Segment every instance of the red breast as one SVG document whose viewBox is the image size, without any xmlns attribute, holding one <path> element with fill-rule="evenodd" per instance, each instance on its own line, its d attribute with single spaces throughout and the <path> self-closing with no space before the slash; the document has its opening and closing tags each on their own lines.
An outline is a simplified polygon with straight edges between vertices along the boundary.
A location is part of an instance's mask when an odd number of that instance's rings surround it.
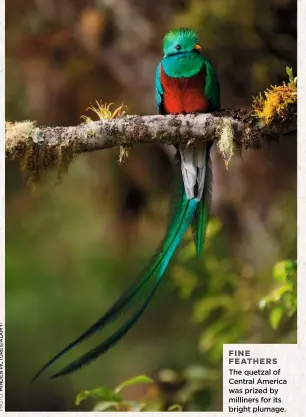
<svg viewBox="0 0 306 417">
<path fill-rule="evenodd" d="M 168 76 L 165 72 L 161 64 L 161 82 L 163 90 L 163 103 L 165 111 L 170 114 L 203 112 L 207 111 L 209 106 L 209 102 L 204 93 L 206 78 L 205 64 L 198 74 L 189 78 L 173 78 Z"/>
</svg>

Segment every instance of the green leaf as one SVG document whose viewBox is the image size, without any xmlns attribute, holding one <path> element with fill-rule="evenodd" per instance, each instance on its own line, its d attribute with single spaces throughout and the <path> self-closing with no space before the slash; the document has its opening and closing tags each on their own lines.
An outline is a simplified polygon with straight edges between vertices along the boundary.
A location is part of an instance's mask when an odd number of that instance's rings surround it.
<svg viewBox="0 0 306 417">
<path fill-rule="evenodd" d="M 100 402 L 99 402 L 94 406 L 93 411 L 106 411 L 113 408 L 117 408 L 116 407 L 118 404 L 118 402 L 114 401 L 102 401 Z"/>
<path fill-rule="evenodd" d="M 144 409 L 144 404 L 139 403 L 135 401 L 123 401 L 125 402 L 120 403 L 130 411 L 135 411 L 137 412 L 142 411 L 143 407 Z"/>
<path fill-rule="evenodd" d="M 135 377 L 134 377 L 125 381 L 115 388 L 114 392 L 117 393 L 118 393 L 123 389 L 129 386 L 141 384 L 150 384 L 155 382 L 150 378 L 144 375 L 140 375 Z"/>
<path fill-rule="evenodd" d="M 89 397 L 89 392 L 91 391 L 87 390 L 85 390 L 77 394 L 75 402 L 76 407 L 77 405 L 78 407 L 80 403 L 84 400 Z"/>
<path fill-rule="evenodd" d="M 129 402 L 125 402 L 126 405 L 127 403 L 130 407 L 130 410 L 133 411 L 139 412 L 142 411 L 145 406 L 145 404 L 140 403 L 133 401 L 135 402 L 130 401 Z"/>
<path fill-rule="evenodd" d="M 142 410 L 143 406 L 144 405 L 134 401 L 130 401 L 110 402 L 102 402 L 104 401 L 97 403 L 94 408 L 93 411 L 114 411 L 111 409 L 115 409 L 117 411 L 136 411 L 138 412 Z"/>
<path fill-rule="evenodd" d="M 292 260 L 284 260 L 282 261 L 278 262 L 274 265 L 273 272 L 274 279 L 281 283 L 285 283 L 289 279 L 296 276 L 297 268 L 297 262 Z"/>
<path fill-rule="evenodd" d="M 285 283 L 287 278 L 287 261 L 280 261 L 275 264 L 273 270 L 273 275 L 274 279 L 280 283 Z"/>
<path fill-rule="evenodd" d="M 291 79 L 293 76 L 293 71 L 291 67 L 286 66 L 286 72 L 290 80 L 291 80 Z"/>
<path fill-rule="evenodd" d="M 207 368 L 201 365 L 195 364 L 197 365 L 190 365 L 185 369 L 183 373 L 187 380 L 194 380 L 192 381 L 204 380 L 208 377 L 210 370 Z"/>
<path fill-rule="evenodd" d="M 218 295 L 216 296 L 212 296 L 209 298 L 203 299 L 199 301 L 194 304 L 193 318 L 197 323 L 205 321 L 216 309 L 221 309 L 221 308 L 225 309 L 230 307 L 232 301 L 232 297 L 225 295 Z"/>
<path fill-rule="evenodd" d="M 216 218 L 212 218 L 208 223 L 207 234 L 208 239 L 211 239 L 216 236 L 219 231 L 221 230 L 222 224 L 220 220 Z"/>
<path fill-rule="evenodd" d="M 85 390 L 79 393 L 76 398 L 75 403 L 77 407 L 82 401 L 83 401 L 88 398 L 101 399 L 107 401 L 113 401 L 118 402 L 116 401 L 121 401 L 121 397 L 116 393 L 104 387 L 100 387 L 92 390 Z"/>
<path fill-rule="evenodd" d="M 172 268 L 172 270 L 173 278 L 178 288 L 179 286 L 180 296 L 184 299 L 188 299 L 191 295 L 198 285 L 198 277 L 188 269 L 182 266 L 178 265 L 177 265 Z"/>
<path fill-rule="evenodd" d="M 286 72 L 289 78 L 289 82 L 294 85 L 296 85 L 297 81 L 297 77 L 294 77 L 293 73 L 293 69 L 292 68 L 287 66 L 286 68 Z"/>
<path fill-rule="evenodd" d="M 277 306 L 271 311 L 270 315 L 269 320 L 272 328 L 275 330 L 278 328 L 281 318 L 284 312 L 284 310 L 283 306 Z"/>
<path fill-rule="evenodd" d="M 182 406 L 178 404 L 174 404 L 170 406 L 167 411 L 183 411 Z"/>
</svg>

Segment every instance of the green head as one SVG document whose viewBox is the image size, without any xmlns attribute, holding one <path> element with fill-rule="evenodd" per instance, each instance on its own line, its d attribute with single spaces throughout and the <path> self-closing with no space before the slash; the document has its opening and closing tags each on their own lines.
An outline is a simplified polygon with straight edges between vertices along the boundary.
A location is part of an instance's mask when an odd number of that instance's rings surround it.
<svg viewBox="0 0 306 417">
<path fill-rule="evenodd" d="M 201 47 L 198 44 L 198 37 L 195 31 L 191 29 L 187 28 L 181 28 L 177 29 L 170 30 L 164 37 L 163 42 L 163 48 L 164 56 L 166 57 L 193 51 L 200 51 Z"/>
</svg>

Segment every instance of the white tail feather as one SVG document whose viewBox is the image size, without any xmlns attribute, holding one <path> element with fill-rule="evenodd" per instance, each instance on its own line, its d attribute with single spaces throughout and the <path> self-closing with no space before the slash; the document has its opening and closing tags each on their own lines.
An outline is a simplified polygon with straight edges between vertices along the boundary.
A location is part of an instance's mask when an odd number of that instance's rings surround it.
<svg viewBox="0 0 306 417">
<path fill-rule="evenodd" d="M 185 190 L 187 198 L 191 199 L 195 198 L 200 201 L 203 193 L 206 171 L 206 157 L 207 145 L 204 141 L 203 143 L 188 147 L 179 147 L 180 154 L 181 158 L 181 167 Z"/>
</svg>

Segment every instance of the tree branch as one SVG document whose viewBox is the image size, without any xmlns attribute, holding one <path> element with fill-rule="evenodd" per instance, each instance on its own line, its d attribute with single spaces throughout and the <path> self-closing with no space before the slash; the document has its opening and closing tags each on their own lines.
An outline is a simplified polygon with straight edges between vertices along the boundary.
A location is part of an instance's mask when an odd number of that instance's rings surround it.
<svg viewBox="0 0 306 417">
<path fill-rule="evenodd" d="M 156 142 L 169 145 L 180 144 L 188 145 L 198 140 L 207 140 L 219 141 L 218 146 L 225 160 L 229 160 L 232 155 L 238 150 L 250 148 L 259 149 L 263 147 L 263 142 L 276 139 L 281 135 L 295 132 L 297 128 L 297 118 L 296 103 L 291 103 L 282 111 L 281 116 L 277 115 L 268 124 L 259 119 L 254 117 L 252 107 L 234 110 L 224 110 L 216 113 L 179 115 L 128 116 L 91 122 L 69 127 L 37 127 L 34 122 L 6 123 L 6 156 L 12 159 L 19 159 L 27 170 L 33 172 L 57 165 L 60 169 L 64 169 L 75 155 L 81 153 L 115 147 L 129 148 L 140 143 L 152 143 Z"/>
</svg>

